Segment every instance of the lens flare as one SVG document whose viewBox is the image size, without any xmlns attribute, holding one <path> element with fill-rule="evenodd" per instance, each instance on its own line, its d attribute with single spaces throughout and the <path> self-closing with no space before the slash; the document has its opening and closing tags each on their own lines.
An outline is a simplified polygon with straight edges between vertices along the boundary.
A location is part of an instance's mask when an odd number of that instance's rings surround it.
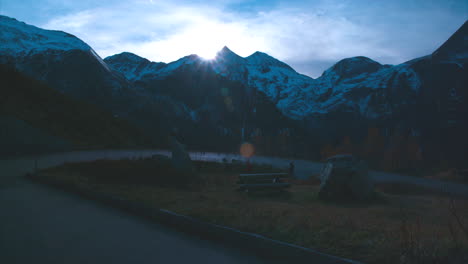
<svg viewBox="0 0 468 264">
<path fill-rule="evenodd" d="M 246 142 L 242 144 L 240 148 L 240 153 L 243 157 L 248 158 L 252 157 L 254 155 L 255 149 L 253 145 L 250 143 Z"/>
</svg>

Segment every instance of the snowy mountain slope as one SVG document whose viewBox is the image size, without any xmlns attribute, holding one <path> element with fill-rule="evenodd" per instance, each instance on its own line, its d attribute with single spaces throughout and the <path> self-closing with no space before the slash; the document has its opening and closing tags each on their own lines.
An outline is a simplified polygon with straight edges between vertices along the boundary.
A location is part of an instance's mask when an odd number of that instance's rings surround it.
<svg viewBox="0 0 468 264">
<path fill-rule="evenodd" d="M 274 102 L 278 103 L 282 100 L 289 97 L 297 97 L 297 93 L 308 88 L 314 84 L 314 80 L 309 77 L 298 73 L 288 65 L 272 57 L 265 53 L 260 52 L 256 52 L 246 58 L 247 64 L 246 66 L 248 70 L 248 85 L 257 89 L 265 93 Z"/>
<path fill-rule="evenodd" d="M 15 19 L 0 15 L 0 28 L 2 29 L 0 32 L 0 54 L 21 55 L 31 55 L 31 53 L 39 53 L 48 50 L 60 50 L 64 51 L 77 49 L 87 51 L 91 50 L 91 47 L 79 39 L 72 35 L 61 31 L 45 30 L 20 22 Z"/>
<path fill-rule="evenodd" d="M 41 29 L 5 16 L 0 16 L 0 64 L 6 64 L 35 79 L 42 80 L 53 88 L 72 97 L 97 105 L 111 111 L 115 114 L 123 117 L 130 116 L 134 113 L 141 111 L 143 104 L 148 106 L 147 112 L 160 111 L 152 106 L 154 99 L 149 98 L 140 90 L 135 90 L 128 80 L 139 74 L 150 74 L 166 64 L 152 63 L 131 53 L 123 53 L 107 59 L 111 61 L 126 61 L 130 63 L 112 64 L 118 71 L 111 69 L 106 62 L 101 59 L 91 47 L 81 40 L 74 36 L 64 32 Z M 164 98 L 167 112 L 175 112 L 174 117 L 184 120 L 191 119 L 191 112 L 183 107 L 183 103 L 177 102 L 169 102 Z M 155 113 L 151 113 L 152 118 L 156 118 L 161 115 Z M 131 69 L 125 67 L 125 65 L 132 65 Z"/>
<path fill-rule="evenodd" d="M 324 72 L 320 78 L 322 84 L 325 84 L 329 86 L 338 84 L 341 81 L 347 79 L 356 79 L 361 80 L 365 78 L 370 73 L 375 72 L 379 70 L 383 67 L 380 63 L 374 61 L 366 57 L 360 56 L 357 57 L 347 58 L 340 61 L 335 64 Z"/>
<path fill-rule="evenodd" d="M 170 77 L 178 72 L 185 71 L 198 71 L 202 69 L 207 72 L 215 73 L 221 77 L 233 81 L 237 81 L 245 85 L 246 87 L 253 88 L 266 94 L 274 102 L 278 102 L 281 98 L 300 91 L 300 89 L 311 86 L 313 79 L 295 72 L 291 67 L 280 61 L 264 53 L 257 52 L 246 58 L 240 57 L 225 46 L 217 55 L 215 59 L 211 61 L 205 60 L 195 55 L 187 56 L 176 61 L 165 65 L 152 73 L 146 72 L 132 78 L 128 80 L 137 81 L 150 82 L 153 80 L 159 80 Z M 119 64 L 125 63 L 127 70 L 122 70 L 121 73 L 132 72 L 136 72 L 140 64 L 122 59 L 118 62 L 109 57 L 104 60 L 114 69 L 119 70 Z"/>
<path fill-rule="evenodd" d="M 213 70 L 218 74 L 231 80 L 245 82 L 247 75 L 247 70 L 246 66 L 247 60 L 231 51 L 226 45 L 223 49 L 218 52 L 214 60 L 210 61 L 210 64 Z"/>
<path fill-rule="evenodd" d="M 195 67 L 195 69 L 200 68 L 203 64 L 207 64 L 197 55 L 193 54 L 184 57 L 176 61 L 167 64 L 163 67 L 162 67 L 157 71 L 152 73 L 148 73 L 144 75 L 141 76 L 140 79 L 162 79 L 170 75 L 174 72 L 177 72 L 184 69 L 188 67 Z"/>
<path fill-rule="evenodd" d="M 202 67 L 207 71 L 213 72 L 232 81 L 239 81 L 247 87 L 264 93 L 280 110 L 284 114 L 293 119 L 301 119 L 311 115 L 323 114 L 333 111 L 357 112 L 370 119 L 387 116 L 393 113 L 391 109 L 408 102 L 402 101 L 390 106 L 387 101 L 382 99 L 382 96 L 405 93 L 405 97 L 413 97 L 420 87 L 420 81 L 417 75 L 409 65 L 403 64 L 395 66 L 383 65 L 365 57 L 355 57 L 341 60 L 323 73 L 321 77 L 314 79 L 298 73 L 288 65 L 262 52 L 257 52 L 245 58 L 239 56 L 225 46 L 213 61 L 206 61 L 195 55 L 188 56 L 166 65 L 154 70 L 146 68 L 140 71 L 142 58 L 137 62 L 123 58 L 116 61 L 109 57 L 104 60 L 110 64 L 112 68 L 125 74 L 139 72 L 128 79 L 132 81 L 138 80 L 143 81 L 160 80 L 168 77 L 182 70 L 189 71 L 197 71 Z M 125 68 L 120 70 L 122 63 Z M 148 61 L 143 63 L 148 66 Z"/>
<path fill-rule="evenodd" d="M 166 63 L 159 63 L 151 62 L 148 60 L 132 53 L 127 52 L 123 52 L 106 58 L 104 60 L 112 69 L 123 74 L 124 74 L 125 78 L 131 81 L 137 81 L 142 76 L 147 74 L 151 74 L 166 66 Z"/>
<path fill-rule="evenodd" d="M 389 91 L 402 89 L 411 94 L 417 91 L 420 85 L 418 78 L 414 71 L 404 64 L 393 66 L 384 66 L 366 57 L 356 57 L 345 59 L 337 63 L 323 73 L 321 77 L 315 79 L 299 74 L 287 65 L 265 54 L 257 52 L 246 59 L 255 58 L 248 64 L 249 74 L 249 85 L 254 87 L 268 95 L 277 105 L 282 112 L 291 118 L 301 119 L 310 115 L 322 114 L 340 110 L 347 112 L 352 111 L 360 113 L 367 118 L 373 119 L 389 114 L 388 106 L 383 105 L 373 98 L 372 94 L 382 93 L 379 89 L 385 90 L 385 94 Z"/>
<path fill-rule="evenodd" d="M 47 82 L 51 87 L 80 99 L 84 99 L 97 103 L 103 98 L 107 98 L 119 93 L 128 87 L 128 81 L 112 71 L 90 46 L 78 38 L 65 32 L 41 29 L 5 16 L 0 16 L 0 63 L 9 65 L 34 78 Z"/>
<path fill-rule="evenodd" d="M 79 39 L 69 34 L 58 31 L 44 30 L 4 16 L 0 16 L 0 63 L 16 70 L 37 80 L 41 80 L 52 88 L 76 100 L 93 104 L 112 113 L 114 115 L 126 119 L 137 126 L 159 142 L 165 142 L 166 130 L 173 126 L 193 122 L 193 111 L 182 102 L 178 102 L 171 98 L 158 97 L 135 88 L 125 76 L 130 77 L 133 72 L 121 73 L 113 70 L 97 55 L 91 47 Z M 140 63 L 149 73 L 158 68 L 158 64 L 150 63 L 129 54 L 124 54 L 128 60 L 135 64 Z M 129 69 L 119 68 L 123 71 Z"/>
<path fill-rule="evenodd" d="M 51 30 L 45 30 L 16 20 L 16 19 L 0 15 L 0 28 L 2 29 L 0 32 L 0 55 L 12 57 L 30 57 L 39 54 L 43 54 L 47 52 L 51 54 L 56 54 L 60 52 L 75 51 L 81 51 L 89 53 L 96 58 L 100 64 L 108 70 L 107 66 L 95 51 L 87 44 L 78 38 L 66 32 Z"/>
</svg>

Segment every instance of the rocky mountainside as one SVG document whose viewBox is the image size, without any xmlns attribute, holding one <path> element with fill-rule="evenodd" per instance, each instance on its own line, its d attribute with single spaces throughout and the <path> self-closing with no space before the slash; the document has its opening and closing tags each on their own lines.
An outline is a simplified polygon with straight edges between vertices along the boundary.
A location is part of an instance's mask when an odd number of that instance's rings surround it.
<svg viewBox="0 0 468 264">
<path fill-rule="evenodd" d="M 74 36 L 65 32 L 46 30 L 35 27 L 5 16 L 0 16 L 0 63 L 10 65 L 36 79 L 45 81 L 58 90 L 88 101 L 99 101 L 103 97 L 118 93 L 127 87 L 127 81 L 123 78 L 118 78 L 108 67 L 92 48 L 82 41 Z"/>
<path fill-rule="evenodd" d="M 152 74 L 156 72 L 167 65 L 164 63 L 155 63 L 131 53 L 127 52 L 123 52 L 106 58 L 105 61 L 108 65 L 112 65 L 112 69 L 123 74 L 125 78 L 131 81 L 138 81 L 143 75 Z"/>
<path fill-rule="evenodd" d="M 168 119 L 183 123 L 187 120 L 192 120 L 184 104 L 163 96 L 148 97 L 146 93 L 137 90 L 126 77 L 123 73 L 112 70 L 96 53 L 91 47 L 76 37 L 64 32 L 41 29 L 5 16 L 0 16 L 0 63 L 16 69 L 34 79 L 42 81 L 51 87 L 75 99 L 81 100 L 112 112 L 113 115 L 126 119 L 135 125 L 153 128 L 149 134 L 161 144 L 166 141 L 161 134 L 157 133 L 156 128 L 161 124 L 157 123 Z"/>
<path fill-rule="evenodd" d="M 74 36 L 58 31 L 44 30 L 4 16 L 0 16 L 0 64 L 7 65 L 33 78 L 44 82 L 51 87 L 65 94 L 112 112 L 114 116 L 125 119 L 142 129 L 160 146 L 164 146 L 168 133 L 175 128 L 184 131 L 192 131 L 185 137 L 186 143 L 201 148 L 208 146 L 216 147 L 220 150 L 227 146 L 220 144 L 230 141 L 221 138 L 229 134 L 237 135 L 231 146 L 237 145 L 241 137 L 242 116 L 246 116 L 243 109 L 242 100 L 243 87 L 237 89 L 238 84 L 213 74 L 185 70 L 194 65 L 202 66 L 198 61 L 197 56 L 188 56 L 172 63 L 166 64 L 153 63 L 128 53 L 118 54 L 119 61 L 108 58 L 116 70 L 110 67 L 86 44 Z M 159 85 L 145 86 L 148 80 Z M 157 78 L 153 78 L 154 71 L 158 72 Z M 193 86 L 200 90 L 189 90 Z M 194 84 L 193 81 L 198 78 L 199 82 Z M 141 81 L 139 76 L 145 76 Z M 278 112 L 276 116 L 282 116 Z"/>
<path fill-rule="evenodd" d="M 286 64 L 264 53 L 257 52 L 245 58 L 239 56 L 225 46 L 214 60 L 207 61 L 195 55 L 188 56 L 169 64 L 160 64 L 158 69 L 138 76 L 138 82 L 133 82 L 136 87 L 144 83 L 145 89 L 157 89 L 161 87 L 161 80 L 179 76 L 181 72 L 202 74 L 200 70 L 240 83 L 246 91 L 242 100 L 248 102 L 244 109 L 248 113 L 255 110 L 256 94 L 261 93 L 286 117 L 305 125 L 306 130 L 323 141 L 332 142 L 349 135 L 354 138 L 365 137 L 368 127 L 378 127 L 382 134 L 389 138 L 403 133 L 406 138 L 411 137 L 417 138 L 421 150 L 425 149 L 434 154 L 433 160 L 438 155 L 458 155 L 459 159 L 465 159 L 467 154 L 462 148 L 468 145 L 462 134 L 468 131 L 467 90 L 468 84 L 467 75 L 467 24 L 465 23 L 453 36 L 432 54 L 397 65 L 384 65 L 362 56 L 343 59 L 325 71 L 319 78 L 315 79 L 299 74 Z M 118 70 L 114 63 L 106 58 L 105 60 L 112 69 Z M 329 136 L 313 134 L 317 128 Z M 125 67 L 132 68 L 138 67 L 130 62 Z M 190 102 L 188 98 L 178 98 L 185 102 Z M 113 59 L 121 60 L 113 55 Z M 198 94 L 191 94 L 192 98 Z"/>
<path fill-rule="evenodd" d="M 380 98 L 383 91 L 388 91 L 405 93 L 405 97 L 414 97 L 421 85 L 419 77 L 409 65 L 405 64 L 394 66 L 382 65 L 365 57 L 355 57 L 342 60 L 323 73 L 321 77 L 314 79 L 298 73 L 288 65 L 264 53 L 257 52 L 245 58 L 240 57 L 225 46 L 213 61 L 207 61 L 195 55 L 188 56 L 169 64 L 151 63 L 142 59 L 136 61 L 128 59 L 129 53 L 124 53 L 106 58 L 105 62 L 115 71 L 120 71 L 127 76 L 131 71 L 132 75 L 129 80 L 135 82 L 139 81 L 146 82 L 164 79 L 192 65 L 192 70 L 197 71 L 200 65 L 207 71 L 212 72 L 229 80 L 241 82 L 248 89 L 262 92 L 271 100 L 282 113 L 290 118 L 298 120 L 313 115 L 339 111 L 358 112 L 365 117 L 371 119 L 387 117 L 393 113 L 391 108 L 397 108 L 407 103 L 399 98 L 395 101 L 400 105 L 382 103 Z M 139 57 L 135 55 L 131 57 Z"/>
</svg>

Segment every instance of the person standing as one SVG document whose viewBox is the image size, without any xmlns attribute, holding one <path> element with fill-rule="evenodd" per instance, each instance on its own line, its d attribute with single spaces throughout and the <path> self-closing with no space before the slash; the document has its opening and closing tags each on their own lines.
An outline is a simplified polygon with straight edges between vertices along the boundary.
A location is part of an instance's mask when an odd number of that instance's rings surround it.
<svg viewBox="0 0 468 264">
<path fill-rule="evenodd" d="M 294 172 L 295 166 L 293 161 L 292 160 L 289 164 L 289 176 L 290 178 L 294 178 Z"/>
</svg>

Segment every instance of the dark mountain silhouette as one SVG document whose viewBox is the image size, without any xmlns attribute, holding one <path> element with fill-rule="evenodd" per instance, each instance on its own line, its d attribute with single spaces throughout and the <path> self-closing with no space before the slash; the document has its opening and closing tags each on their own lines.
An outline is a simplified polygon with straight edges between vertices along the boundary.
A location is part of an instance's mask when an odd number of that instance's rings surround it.
<svg viewBox="0 0 468 264">
<path fill-rule="evenodd" d="M 435 51 L 433 52 L 432 57 L 438 60 L 462 60 L 465 64 L 468 59 L 467 51 L 468 49 L 468 42 L 467 38 L 468 32 L 468 19 L 454 34 Z"/>
<path fill-rule="evenodd" d="M 0 156 L 15 153 L 34 153 L 48 151 L 60 151 L 85 148 L 101 148 L 146 147 L 153 145 L 151 140 L 140 131 L 126 121 L 116 117 L 110 113 L 88 103 L 71 98 L 49 87 L 44 83 L 27 76 L 7 66 L 0 64 L 0 77 L 2 81 L 2 87 L 0 91 L 0 122 L 2 126 L 0 141 L 2 146 Z"/>
</svg>

